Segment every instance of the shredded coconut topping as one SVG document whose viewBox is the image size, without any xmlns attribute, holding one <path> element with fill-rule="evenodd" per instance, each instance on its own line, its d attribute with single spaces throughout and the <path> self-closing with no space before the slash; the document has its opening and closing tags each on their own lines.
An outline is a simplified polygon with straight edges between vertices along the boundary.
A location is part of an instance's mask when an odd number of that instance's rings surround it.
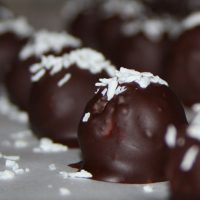
<svg viewBox="0 0 200 200">
<path fill-rule="evenodd" d="M 192 138 L 196 139 L 200 141 L 200 104 L 195 104 L 192 108 L 192 109 L 194 112 L 194 117 L 191 122 L 187 129 L 187 135 Z"/>
<path fill-rule="evenodd" d="M 70 53 L 66 54 L 61 57 L 56 57 L 51 55 L 49 56 L 43 56 L 41 62 L 33 65 L 30 68 L 31 73 L 33 74 L 32 78 L 31 78 L 33 82 L 37 82 L 38 81 L 45 75 L 47 71 L 50 71 L 50 74 L 53 75 L 59 72 L 63 69 L 66 69 L 74 65 L 76 65 L 81 69 L 85 69 L 90 71 L 91 73 L 96 74 L 101 72 L 104 70 L 109 74 L 107 75 L 113 76 L 115 71 L 115 67 L 111 65 L 109 61 L 106 60 L 102 54 L 98 52 L 88 48 L 82 48 L 82 49 L 71 51 Z M 64 84 L 71 78 L 71 74 L 66 74 L 66 76 L 58 82 L 58 86 L 60 87 Z"/>
<path fill-rule="evenodd" d="M 23 38 L 24 37 L 28 37 L 32 35 L 34 31 L 33 30 L 33 29 L 28 23 L 26 19 L 22 17 L 18 17 L 20 18 L 12 19 L 13 18 L 5 20 L 4 20 L 0 22 L 0 34 L 2 34 L 8 32 L 13 32 L 18 35 L 18 36 Z"/>
<path fill-rule="evenodd" d="M 177 133 L 176 128 L 172 125 L 171 125 L 167 128 L 167 132 L 165 136 L 165 141 L 168 146 L 168 147 L 173 148 L 176 146 L 176 139 Z"/>
<path fill-rule="evenodd" d="M 121 93 L 126 91 L 126 87 L 125 86 L 121 86 L 121 84 L 135 82 L 142 88 L 146 88 L 152 83 L 154 83 L 168 86 L 167 82 L 166 82 L 157 76 L 155 76 L 152 74 L 148 72 L 145 72 L 141 73 L 137 71 L 124 68 L 120 68 L 120 71 L 117 71 L 116 69 L 116 73 L 115 77 L 108 79 L 100 79 L 100 82 L 96 83 L 95 85 L 98 87 L 107 87 L 102 91 L 102 95 L 104 96 L 106 95 L 107 96 L 107 100 L 110 101 L 114 96 L 115 95 L 121 94 Z"/>
<path fill-rule="evenodd" d="M 137 1 L 129 0 L 107 0 L 109 1 L 105 1 L 102 7 L 103 13 L 104 16 L 109 17 L 114 16 L 112 15 L 117 15 L 121 16 L 121 17 L 126 19 L 127 18 L 132 18 L 138 16 L 140 16 L 143 12 L 144 14 L 145 8 L 142 4 Z"/>
<path fill-rule="evenodd" d="M 42 138 L 40 141 L 39 147 L 33 148 L 33 152 L 36 153 L 50 153 L 65 152 L 68 150 L 68 147 L 64 145 L 56 143 L 53 143 L 52 140 L 51 140 L 47 138 Z"/>
<path fill-rule="evenodd" d="M 85 113 L 85 115 L 83 117 L 82 122 L 88 122 L 89 119 L 91 114 L 88 112 L 89 113 Z"/>
<path fill-rule="evenodd" d="M 80 47 L 81 43 L 81 41 L 65 32 L 58 33 L 56 32 L 51 32 L 44 30 L 40 31 L 39 31 L 34 35 L 32 40 L 24 47 L 20 53 L 20 57 L 23 61 L 24 60 L 34 55 L 38 57 L 39 57 L 51 50 L 56 51 L 54 52 L 58 53 L 62 51 L 64 47 Z"/>
<path fill-rule="evenodd" d="M 198 146 L 193 145 L 195 146 L 190 147 L 185 154 L 180 166 L 181 170 L 186 171 L 190 171 L 192 168 L 195 162 L 199 152 L 199 150 Z"/>
<path fill-rule="evenodd" d="M 184 20 L 182 24 L 183 28 L 187 30 L 187 29 L 191 29 L 195 27 L 200 26 L 200 12 L 196 12 L 192 14 Z"/>
<path fill-rule="evenodd" d="M 78 172 L 70 172 L 72 173 L 62 171 L 61 173 L 60 171 L 60 175 L 65 179 L 70 178 L 92 178 L 92 174 L 84 170 L 82 170 Z"/>
<path fill-rule="evenodd" d="M 163 34 L 165 34 L 166 33 L 173 37 L 177 36 L 180 32 L 181 30 L 178 25 L 178 23 L 176 20 L 169 18 L 164 18 L 162 19 L 158 18 L 154 18 L 152 19 L 148 19 L 142 20 L 144 19 L 138 20 L 134 20 L 124 24 L 122 27 L 122 31 L 125 35 L 130 36 L 135 35 L 139 33 L 143 33 L 146 37 L 155 42 L 160 40 L 161 38 L 162 40 Z"/>
</svg>

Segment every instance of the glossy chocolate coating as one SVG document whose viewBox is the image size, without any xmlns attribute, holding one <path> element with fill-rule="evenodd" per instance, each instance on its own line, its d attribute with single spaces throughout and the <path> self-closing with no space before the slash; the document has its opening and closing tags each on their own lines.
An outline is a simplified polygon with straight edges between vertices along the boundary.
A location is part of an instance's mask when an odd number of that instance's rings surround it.
<svg viewBox="0 0 200 200">
<path fill-rule="evenodd" d="M 31 73 L 29 70 L 30 66 L 38 62 L 40 62 L 41 58 L 35 56 L 31 56 L 25 60 L 22 60 L 18 57 L 15 61 L 12 68 L 8 74 L 7 73 L 6 82 L 6 86 L 10 100 L 22 110 L 28 111 L 29 107 L 29 103 L 30 91 L 32 86 L 31 77 Z M 66 47 L 61 52 L 57 54 L 54 52 L 50 51 L 45 54 L 46 55 L 51 55 L 49 54 L 57 55 L 61 55 L 70 51 L 72 49 Z"/>
<path fill-rule="evenodd" d="M 99 49 L 98 47 L 99 45 L 96 38 L 98 21 L 97 8 L 91 7 L 92 8 L 88 9 L 76 16 L 76 18 L 72 21 L 70 26 L 69 27 L 67 26 L 66 30 L 70 32 L 73 35 L 79 38 L 83 41 L 84 46 L 88 46 L 90 47 L 98 50 Z"/>
<path fill-rule="evenodd" d="M 16 35 L 16 34 L 9 32 L 5 33 L 0 35 L 0 81 L 2 81 L 4 80 L 7 73 L 11 68 L 13 63 L 22 47 L 27 41 L 27 38 L 21 38 Z"/>
<path fill-rule="evenodd" d="M 36 136 L 41 137 L 48 137 L 52 139 L 57 142 L 65 144 L 71 147 L 78 147 L 77 136 L 77 129 L 80 118 L 86 103 L 91 97 L 94 92 L 94 83 L 101 77 L 105 76 L 105 74 L 99 74 L 95 75 L 90 73 L 88 70 L 84 70 L 80 69 L 75 66 L 72 66 L 68 69 L 64 69 L 60 72 L 52 76 L 47 74 L 38 82 L 34 83 L 31 91 L 30 100 L 30 106 L 29 113 L 30 123 L 33 130 Z M 63 78 L 66 73 L 70 73 L 71 77 L 69 81 L 61 87 L 57 85 L 59 80 Z"/>
<path fill-rule="evenodd" d="M 78 132 L 78 136 L 83 158 L 82 168 L 92 173 L 94 179 L 111 182 L 132 183 L 149 183 L 162 181 L 166 180 L 164 169 L 168 156 L 167 148 L 164 143 L 164 135 L 167 125 L 172 123 L 176 126 L 186 123 L 184 111 L 176 96 L 167 86 L 152 84 L 145 89 L 140 88 L 136 83 L 125 84 L 127 89 L 126 91 L 114 97 L 112 100 L 108 101 L 101 93 L 103 89 L 99 91 L 87 105 L 84 113 L 90 112 L 90 117 L 88 122 L 80 122 Z"/>
<path fill-rule="evenodd" d="M 169 50 L 171 43 L 168 36 L 164 34 L 160 37 L 163 37 L 157 41 L 154 41 L 148 38 L 142 33 L 138 33 L 138 34 L 130 36 L 125 36 L 120 38 L 122 39 L 119 42 L 117 49 L 121 49 L 120 50 L 116 56 L 118 60 L 117 62 L 119 66 L 127 66 L 127 68 L 132 68 L 136 70 L 141 72 L 145 72 L 149 71 L 155 75 L 157 75 L 161 76 L 163 73 L 163 69 L 165 65 L 165 59 L 167 58 Z"/>
<path fill-rule="evenodd" d="M 182 146 L 178 146 L 171 150 L 171 152 L 169 162 L 167 168 L 167 174 L 168 178 L 170 181 L 170 189 L 171 195 L 170 200 L 199 200 L 200 196 L 200 155 L 199 153 L 190 171 L 183 171 L 180 167 L 186 153 L 189 149 L 190 148 L 195 145 L 196 146 L 200 148 L 200 145 L 199 141 L 186 137 L 185 138 L 185 144 Z M 185 128 L 181 128 L 183 129 L 179 129 L 178 134 L 186 135 L 186 131 Z"/>
<path fill-rule="evenodd" d="M 198 56 L 200 52 L 200 42 L 199 38 L 200 32 L 200 27 L 196 27 L 183 33 L 179 38 L 177 41 L 171 54 L 171 58 L 169 62 L 169 66 L 167 68 L 167 79 L 170 85 L 185 105 L 190 106 L 196 103 L 200 102 L 200 81 L 199 77 L 200 71 L 200 57 Z"/>
</svg>

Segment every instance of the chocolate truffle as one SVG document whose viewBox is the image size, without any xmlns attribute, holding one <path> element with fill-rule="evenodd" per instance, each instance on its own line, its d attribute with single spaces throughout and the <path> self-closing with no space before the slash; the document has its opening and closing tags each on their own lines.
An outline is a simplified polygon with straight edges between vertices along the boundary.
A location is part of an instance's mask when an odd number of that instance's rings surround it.
<svg viewBox="0 0 200 200">
<path fill-rule="evenodd" d="M 200 42 L 199 38 L 200 32 L 200 12 L 192 15 L 183 21 L 182 25 L 183 29 L 183 33 L 179 37 L 172 50 L 172 51 L 167 69 L 167 79 L 170 85 L 185 105 L 189 107 L 195 103 L 200 102 L 200 81 L 199 77 L 200 71 L 200 59 L 199 55 L 200 51 Z"/>
<path fill-rule="evenodd" d="M 116 49 L 121 49 L 116 56 L 118 60 L 117 62 L 119 66 L 126 66 L 129 68 L 133 68 L 138 71 L 143 72 L 148 71 L 156 75 L 162 76 L 169 50 L 170 50 L 171 42 L 176 36 L 178 34 L 179 30 L 177 22 L 174 19 L 167 17 L 163 18 L 150 18 L 134 20 L 124 23 L 121 29 L 122 33 L 121 38 L 120 38 Z"/>
<path fill-rule="evenodd" d="M 200 196 L 200 172 L 199 174 L 200 168 L 200 114 L 199 109 L 198 113 L 189 126 L 180 127 L 176 130 L 173 126 L 169 129 L 166 136 L 167 140 L 166 141 L 168 145 L 171 149 L 171 153 L 168 166 L 167 167 L 167 174 L 170 181 L 171 200 L 199 200 Z"/>
<path fill-rule="evenodd" d="M 11 19 L 5 19 L 1 21 L 0 22 L 0 81 L 4 80 L 6 74 L 10 69 L 19 52 L 22 47 L 27 41 L 33 32 L 33 28 L 27 23 L 26 19 L 19 17 L 21 18 Z"/>
<path fill-rule="evenodd" d="M 184 111 L 180 103 L 175 95 L 170 89 L 165 81 L 156 76 L 154 76 L 150 73 L 142 73 L 132 70 L 121 68 L 116 74 L 116 76 L 110 79 L 100 79 L 100 82 L 96 84 L 98 88 L 96 95 L 90 100 L 86 107 L 79 125 L 78 136 L 83 158 L 82 164 L 82 168 L 93 174 L 94 179 L 111 182 L 132 183 L 149 183 L 162 181 L 166 180 L 164 168 L 167 161 L 168 153 L 167 148 L 164 141 L 164 137 L 166 129 L 169 124 L 173 124 L 176 126 L 187 123 Z"/>
<path fill-rule="evenodd" d="M 48 137 L 57 142 L 65 144 L 71 147 L 78 147 L 77 136 L 77 129 L 79 121 L 85 105 L 92 95 L 94 90 L 94 83 L 101 77 L 105 76 L 110 77 L 114 72 L 114 67 L 99 53 L 90 49 L 84 48 L 82 49 L 74 50 L 69 53 L 64 55 L 61 57 L 55 57 L 51 56 L 47 57 L 43 57 L 42 62 L 31 67 L 31 71 L 33 72 L 32 80 L 34 83 L 31 91 L 29 115 L 31 127 L 36 136 L 41 137 Z"/>
<path fill-rule="evenodd" d="M 20 109 L 24 110 L 28 110 L 28 105 L 29 97 L 31 86 L 31 80 L 30 78 L 31 74 L 28 68 L 35 63 L 40 62 L 42 56 L 47 54 L 60 55 L 73 49 L 80 47 L 81 41 L 68 34 L 64 32 L 59 33 L 42 30 L 35 33 L 31 39 L 24 47 L 19 54 L 17 59 L 14 64 L 7 76 L 6 83 L 7 88 L 10 99 L 13 103 L 17 105 Z"/>
<path fill-rule="evenodd" d="M 95 0 L 97 1 L 91 0 L 68 0 L 65 5 L 63 11 L 63 15 L 65 19 L 65 27 L 67 31 L 68 31 L 75 36 L 79 38 L 83 41 L 84 45 L 93 48 L 98 49 L 99 44 L 98 43 L 96 39 L 97 28 L 98 20 L 98 9 L 100 0 Z"/>
<path fill-rule="evenodd" d="M 117 59 L 115 54 L 116 52 L 118 42 L 122 36 L 122 32 L 121 30 L 124 23 L 126 23 L 131 20 L 135 20 L 143 17 L 146 11 L 146 9 L 143 5 L 143 4 L 137 1 L 129 0 L 109 0 L 102 3 L 99 9 L 99 21 L 97 27 L 96 39 L 98 42 L 100 51 L 104 53 L 107 57 L 117 64 Z"/>
</svg>

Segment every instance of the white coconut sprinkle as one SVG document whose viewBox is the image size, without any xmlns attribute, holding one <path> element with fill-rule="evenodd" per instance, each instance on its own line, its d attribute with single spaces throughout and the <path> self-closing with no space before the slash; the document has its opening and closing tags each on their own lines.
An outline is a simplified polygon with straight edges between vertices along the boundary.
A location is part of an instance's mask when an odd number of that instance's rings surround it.
<svg viewBox="0 0 200 200">
<path fill-rule="evenodd" d="M 32 27 L 30 26 L 25 18 L 21 17 L 14 19 L 13 18 L 1 21 L 0 24 L 0 34 L 6 33 L 8 32 L 12 32 L 18 35 L 18 36 L 23 38 L 24 37 L 28 37 L 32 35 L 34 31 Z"/>
<path fill-rule="evenodd" d="M 2 19 L 6 19 L 14 17 L 13 13 L 11 12 L 12 11 L 7 8 L 3 6 L 0 6 L 0 18 Z"/>
<path fill-rule="evenodd" d="M 153 191 L 153 187 L 150 185 L 147 185 L 143 186 L 143 189 L 145 193 L 152 193 Z"/>
<path fill-rule="evenodd" d="M 70 190 L 66 188 L 60 188 L 59 191 L 61 196 L 67 196 L 71 194 Z"/>
<path fill-rule="evenodd" d="M 193 145 L 193 146 L 189 148 L 185 154 L 180 166 L 180 167 L 182 171 L 186 171 L 186 172 L 191 170 L 195 162 L 199 152 L 199 150 L 198 146 Z"/>
<path fill-rule="evenodd" d="M 3 94 L 0 98 L 0 114 L 7 116 L 9 119 L 17 122 L 22 123 L 24 124 L 28 122 L 28 116 L 26 112 L 19 111 L 19 109 L 17 107 L 10 103 L 10 102 L 6 96 L 4 95 Z"/>
<path fill-rule="evenodd" d="M 56 52 L 56 53 L 60 53 L 65 47 L 80 47 L 81 43 L 81 41 L 65 32 L 58 33 L 56 32 L 51 32 L 44 30 L 40 31 L 38 31 L 34 36 L 32 40 L 24 47 L 20 53 L 20 57 L 23 61 L 24 60 L 34 55 L 34 56 L 39 57 L 48 52 L 52 50 Z"/>
<path fill-rule="evenodd" d="M 168 146 L 168 147 L 173 148 L 177 145 L 176 144 L 177 131 L 175 127 L 176 126 L 171 125 L 169 127 L 168 125 L 167 131 L 165 137 L 165 141 Z"/>
<path fill-rule="evenodd" d="M 103 96 L 107 95 L 107 100 L 110 101 L 114 96 L 115 95 L 121 94 L 121 93 L 126 91 L 126 87 L 122 86 L 121 85 L 121 84 L 135 82 L 142 88 L 146 88 L 152 83 L 169 86 L 168 85 L 167 82 L 166 82 L 157 76 L 155 76 L 152 74 L 148 72 L 145 72 L 141 73 L 137 71 L 124 68 L 120 68 L 120 71 L 117 71 L 116 69 L 116 73 L 115 77 L 108 79 L 102 79 L 98 80 L 101 82 L 96 83 L 95 86 L 100 87 L 107 87 L 105 91 L 105 88 L 102 93 Z"/>
<path fill-rule="evenodd" d="M 12 179 L 17 175 L 22 175 L 22 174 L 30 172 L 31 171 L 27 168 L 23 169 L 24 168 L 20 168 L 19 164 L 16 162 L 21 158 L 18 156 L 8 156 L 1 154 L 1 158 L 5 159 L 5 169 L 2 171 L 0 171 L 0 180 L 8 180 Z"/>
<path fill-rule="evenodd" d="M 72 74 L 68 73 L 58 82 L 58 87 L 61 87 L 69 81 L 71 77 L 71 75 Z"/>
<path fill-rule="evenodd" d="M 56 57 L 51 55 L 49 56 L 43 56 L 41 62 L 33 65 L 30 68 L 31 73 L 33 74 L 31 78 L 33 82 L 37 82 L 38 81 L 45 75 L 46 71 L 50 71 L 50 74 L 53 75 L 59 72 L 63 69 L 66 69 L 74 65 L 75 65 L 81 69 L 85 70 L 89 70 L 91 73 L 96 74 L 101 72 L 105 70 L 109 76 L 113 76 L 115 71 L 115 67 L 111 65 L 109 61 L 106 60 L 102 54 L 98 52 L 88 48 L 84 48 L 76 50 L 70 52 L 70 53 L 66 54 L 61 57 Z M 68 81 L 71 76 L 72 75 L 66 74 L 66 76 L 57 83 L 60 87 Z"/>
<path fill-rule="evenodd" d="M 92 174 L 86 171 L 86 170 L 82 170 L 78 172 L 71 172 L 71 173 L 63 171 L 59 173 L 64 179 L 71 178 L 85 178 L 83 179 L 87 178 L 85 179 L 90 178 L 92 178 Z"/>
<path fill-rule="evenodd" d="M 0 180 L 10 180 L 14 178 L 15 176 L 15 175 L 12 171 L 8 170 L 3 170 L 5 171 L 0 171 Z"/>
<path fill-rule="evenodd" d="M 89 113 L 85 113 L 85 115 L 83 117 L 82 122 L 88 122 L 89 119 L 91 114 L 88 112 Z"/>
<path fill-rule="evenodd" d="M 111 17 L 115 15 L 117 15 L 125 19 L 128 18 L 133 18 L 139 16 L 140 16 L 144 13 L 145 9 L 145 8 L 142 3 L 136 2 L 138 1 L 128 0 L 107 0 L 109 1 L 105 1 L 102 6 L 102 12 L 103 16 L 101 17 Z"/>
<path fill-rule="evenodd" d="M 171 18 L 154 18 L 150 19 L 145 19 L 129 21 L 129 22 L 124 24 L 122 27 L 122 31 L 126 36 L 130 36 L 135 35 L 139 33 L 143 33 L 145 36 L 151 40 L 156 42 L 163 38 L 163 35 L 166 33 L 171 36 L 174 37 L 178 35 L 181 31 L 181 29 L 179 25 L 178 27 L 178 22 L 175 20 Z"/>
<path fill-rule="evenodd" d="M 56 169 L 56 165 L 55 164 L 51 164 L 48 166 L 50 171 L 55 171 Z"/>
<path fill-rule="evenodd" d="M 41 141 L 40 142 L 39 147 L 37 147 L 33 148 L 33 152 L 36 153 L 51 153 L 66 152 L 68 149 L 68 147 L 64 145 L 56 143 L 53 143 L 53 141 L 47 138 L 43 138 L 39 140 Z"/>
<path fill-rule="evenodd" d="M 200 12 L 196 12 L 194 13 L 193 13 L 185 19 L 182 23 L 183 28 L 187 30 L 187 29 L 191 29 L 195 27 L 200 26 Z"/>
</svg>

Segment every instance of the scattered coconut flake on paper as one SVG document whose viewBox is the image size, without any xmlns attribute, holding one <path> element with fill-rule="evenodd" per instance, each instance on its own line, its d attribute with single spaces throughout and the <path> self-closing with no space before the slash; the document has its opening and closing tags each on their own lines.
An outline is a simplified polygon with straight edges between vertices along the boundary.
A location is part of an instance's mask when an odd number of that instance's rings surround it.
<svg viewBox="0 0 200 200">
<path fill-rule="evenodd" d="M 5 166 L 4 167 L 6 168 L 2 171 L 0 171 L 0 180 L 10 180 L 14 178 L 15 178 L 16 175 L 20 175 L 30 172 L 30 169 L 28 168 L 21 168 L 18 163 L 17 161 L 21 160 L 19 156 L 8 156 L 1 154 L 1 155 L 0 159 L 5 162 Z"/>
<path fill-rule="evenodd" d="M 64 145 L 57 143 L 53 143 L 53 141 L 51 139 L 47 138 L 43 138 L 39 140 L 41 141 L 40 142 L 38 147 L 33 148 L 33 152 L 36 153 L 51 153 L 66 152 L 68 149 L 68 147 Z"/>
<path fill-rule="evenodd" d="M 143 186 L 143 189 L 145 193 L 152 193 L 153 191 L 153 187 L 150 185 L 147 185 Z"/>
<path fill-rule="evenodd" d="M 91 173 L 86 171 L 87 170 L 80 170 L 82 171 L 74 172 L 68 172 L 62 171 L 58 173 L 65 179 L 70 178 L 84 178 L 82 179 L 92 178 L 92 174 Z"/>
<path fill-rule="evenodd" d="M 8 118 L 14 121 L 21 123 L 27 123 L 28 121 L 28 116 L 26 112 L 19 111 L 19 109 L 11 103 L 10 102 L 6 96 L 4 95 L 3 94 L 0 98 L 0 114 L 7 116 Z"/>
<path fill-rule="evenodd" d="M 59 192 L 61 196 L 67 196 L 71 194 L 70 190 L 66 188 L 62 188 L 64 187 L 60 188 L 59 187 Z"/>
</svg>

